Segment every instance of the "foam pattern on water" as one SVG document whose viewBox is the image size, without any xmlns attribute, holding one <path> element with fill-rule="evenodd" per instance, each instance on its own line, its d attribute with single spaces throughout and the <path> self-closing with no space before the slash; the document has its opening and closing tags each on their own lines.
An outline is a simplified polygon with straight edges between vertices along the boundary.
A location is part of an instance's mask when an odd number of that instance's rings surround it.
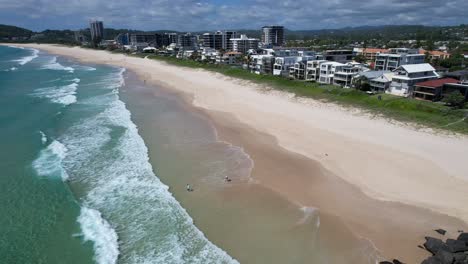
<svg viewBox="0 0 468 264">
<path fill-rule="evenodd" d="M 52 57 L 50 61 L 44 65 L 43 64 L 42 69 L 51 70 L 56 70 L 67 71 L 71 73 L 73 73 L 75 69 L 72 67 L 67 67 L 57 62 L 57 57 Z"/>
<path fill-rule="evenodd" d="M 62 161 L 66 156 L 68 150 L 60 141 L 54 140 L 53 142 L 40 152 L 38 158 L 32 162 L 33 167 L 38 175 L 44 177 L 59 177 L 63 180 L 67 180 L 68 175 L 62 165 Z"/>
<path fill-rule="evenodd" d="M 95 261 L 100 264 L 111 264 L 116 263 L 119 255 L 118 244 L 118 238 L 115 231 L 105 219 L 103 219 L 100 212 L 96 210 L 85 207 L 82 207 L 77 221 L 79 222 L 82 230 L 84 241 L 91 241 L 94 243 L 95 257 Z"/>
<path fill-rule="evenodd" d="M 122 71 L 118 71 L 107 77 L 99 89 L 106 89 L 106 94 L 87 99 L 79 105 L 94 104 L 102 109 L 97 114 L 91 115 L 72 126 L 60 139 L 69 149 L 63 163 L 70 175 L 70 183 L 79 185 L 85 194 L 83 200 L 86 207 L 102 214 L 102 218 L 109 222 L 109 226 L 116 230 L 120 239 L 118 247 L 120 251 L 119 263 L 238 263 L 225 252 L 211 243 L 194 225 L 192 219 L 171 194 L 166 186 L 156 177 L 149 162 L 148 151 L 124 103 L 120 101 L 116 89 L 123 84 Z M 114 254 L 100 254 L 95 246 L 98 263 L 112 263 Z M 105 238 L 94 237 L 93 241 L 100 241 Z M 98 257 L 108 255 L 109 259 Z M 97 217 L 94 215 L 84 215 L 88 217 Z"/>
<path fill-rule="evenodd" d="M 71 79 L 72 83 L 67 85 L 55 87 L 48 87 L 36 89 L 32 95 L 37 97 L 50 99 L 54 103 L 61 104 L 66 106 L 77 102 L 76 93 L 77 89 L 80 79 L 76 78 L 72 80 Z"/>
<path fill-rule="evenodd" d="M 20 59 L 16 60 L 14 60 L 20 64 L 18 65 L 24 65 L 28 63 L 34 59 L 38 57 L 39 51 L 35 49 L 27 49 L 30 50 L 32 54 L 28 56 L 26 56 Z M 12 46 L 11 47 L 17 48 L 19 47 Z M 22 49 L 24 49 L 23 47 Z"/>
</svg>

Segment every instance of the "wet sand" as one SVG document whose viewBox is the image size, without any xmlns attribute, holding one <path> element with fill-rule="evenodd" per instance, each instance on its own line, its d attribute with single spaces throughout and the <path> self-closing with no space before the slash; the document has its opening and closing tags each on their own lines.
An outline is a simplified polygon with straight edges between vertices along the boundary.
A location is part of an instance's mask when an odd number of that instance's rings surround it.
<svg viewBox="0 0 468 264">
<path fill-rule="evenodd" d="M 310 248 L 318 249 L 325 256 L 334 256 L 332 261 L 318 259 L 316 263 L 341 263 L 354 263 L 345 259 L 350 256 L 372 254 L 368 246 L 372 243 L 385 258 L 398 258 L 408 263 L 419 263 L 427 253 L 417 247 L 427 234 L 434 235 L 433 228 L 445 228 L 452 237 L 458 229 L 468 229 L 464 221 L 468 220 L 468 187 L 465 168 L 468 142 L 466 138 L 432 134 L 378 119 L 374 119 L 329 105 L 306 99 L 293 100 L 286 94 L 262 91 L 249 82 L 238 81 L 201 70 L 185 69 L 158 62 L 98 51 L 42 45 L 32 45 L 60 55 L 68 55 L 86 62 L 103 63 L 130 68 L 149 83 L 182 93 L 188 105 L 195 104 L 217 129 L 219 139 L 243 148 L 255 163 L 251 176 L 254 182 L 223 189 L 214 196 L 200 197 L 200 201 L 241 201 L 245 203 L 234 202 L 228 212 L 221 210 L 228 205 L 220 203 L 217 213 L 206 213 L 206 203 L 198 203 L 177 187 L 182 183 L 160 176 L 194 219 L 196 224 L 211 240 L 234 256 L 249 263 L 257 263 L 255 256 L 248 248 L 273 243 L 277 246 L 258 252 L 261 256 L 284 250 L 294 252 L 294 247 L 281 246 L 281 241 L 292 241 L 301 246 L 297 251 L 306 255 Z M 290 223 L 301 221 L 304 214 L 296 214 L 300 207 L 318 208 L 320 224 L 317 235 L 319 246 L 301 240 L 301 236 L 313 234 L 313 228 L 295 232 Z M 230 237 L 225 230 L 231 216 L 246 216 L 236 220 L 244 223 L 253 211 L 258 213 L 257 224 L 245 229 L 235 227 Z M 136 121 L 151 152 L 151 133 Z M 274 225 L 272 219 L 279 219 L 282 225 Z M 263 226 L 271 224 L 271 228 L 260 232 Z M 308 263 L 305 257 L 294 263 Z M 243 243 L 238 237 L 253 243 Z M 259 208 L 270 209 L 266 211 L 254 210 Z M 271 234 L 269 230 L 279 231 Z"/>
</svg>

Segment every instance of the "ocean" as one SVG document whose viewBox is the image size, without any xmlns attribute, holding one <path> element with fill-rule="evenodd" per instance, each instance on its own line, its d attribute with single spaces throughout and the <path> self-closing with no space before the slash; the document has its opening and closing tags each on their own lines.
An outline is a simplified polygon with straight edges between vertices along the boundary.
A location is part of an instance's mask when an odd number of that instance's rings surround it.
<svg viewBox="0 0 468 264">
<path fill-rule="evenodd" d="M 34 49 L 0 46 L 0 171 L 0 199 L 2 212 L 0 216 L 0 254 L 2 263 L 204 263 L 238 263 L 231 256 L 208 240 L 194 224 L 192 219 L 157 176 L 157 168 L 153 168 L 149 161 L 148 149 L 124 102 L 119 99 L 119 90 L 125 83 L 124 79 L 125 69 L 99 65 L 86 65 L 61 57 L 57 57 Z"/>
</svg>

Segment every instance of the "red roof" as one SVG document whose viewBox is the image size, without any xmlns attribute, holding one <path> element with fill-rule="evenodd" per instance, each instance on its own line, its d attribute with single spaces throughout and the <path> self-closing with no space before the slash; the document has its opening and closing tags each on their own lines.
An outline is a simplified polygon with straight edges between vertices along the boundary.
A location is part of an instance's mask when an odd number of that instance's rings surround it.
<svg viewBox="0 0 468 264">
<path fill-rule="evenodd" d="M 388 49 L 384 49 L 372 48 L 365 48 L 363 51 L 363 53 L 385 53 L 389 51 Z"/>
<path fill-rule="evenodd" d="M 439 79 L 416 83 L 415 86 L 422 86 L 435 88 L 442 87 L 444 84 L 449 83 L 457 83 L 460 81 L 452 78 L 441 78 L 443 79 Z"/>
</svg>

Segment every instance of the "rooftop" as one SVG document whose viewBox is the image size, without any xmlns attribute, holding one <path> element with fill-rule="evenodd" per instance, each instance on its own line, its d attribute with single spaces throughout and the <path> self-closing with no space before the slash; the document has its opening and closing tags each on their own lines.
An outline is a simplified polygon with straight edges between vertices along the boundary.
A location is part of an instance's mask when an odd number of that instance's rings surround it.
<svg viewBox="0 0 468 264">
<path fill-rule="evenodd" d="M 443 78 L 441 79 L 433 80 L 417 83 L 414 85 L 419 86 L 430 87 L 435 88 L 440 87 L 447 83 L 458 83 L 459 81 L 455 79 L 451 78 Z"/>
<path fill-rule="evenodd" d="M 424 72 L 431 71 L 435 71 L 435 70 L 430 64 L 426 63 L 421 63 L 423 64 L 410 64 L 399 66 L 409 73 Z"/>
</svg>

